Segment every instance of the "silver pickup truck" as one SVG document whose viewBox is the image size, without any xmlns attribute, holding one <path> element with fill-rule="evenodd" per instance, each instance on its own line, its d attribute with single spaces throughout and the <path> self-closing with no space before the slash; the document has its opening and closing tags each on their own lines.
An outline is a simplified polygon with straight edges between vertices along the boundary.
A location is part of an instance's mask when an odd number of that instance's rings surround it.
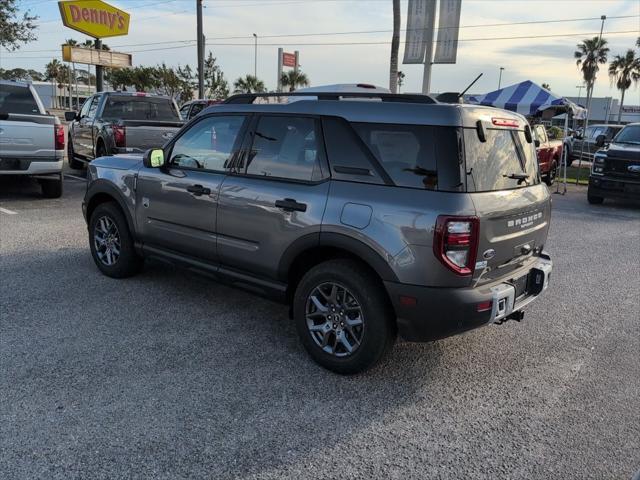
<svg viewBox="0 0 640 480">
<path fill-rule="evenodd" d="M 171 97 L 154 95 L 143 93 L 117 92 L 102 92 L 94 95 L 86 100 L 80 112 L 65 112 L 65 119 L 69 121 L 68 154 L 70 168 L 79 169 L 95 158 L 107 155 L 144 153 L 147 149 L 164 143 L 171 138 L 183 124 L 175 102 Z"/>
<path fill-rule="evenodd" d="M 44 197 L 56 198 L 61 196 L 63 188 L 62 169 L 64 150 L 64 130 L 58 118 L 47 114 L 41 101 L 32 85 L 24 82 L 8 81 L 0 81 L 0 175 L 29 176 L 39 180 Z"/>
</svg>

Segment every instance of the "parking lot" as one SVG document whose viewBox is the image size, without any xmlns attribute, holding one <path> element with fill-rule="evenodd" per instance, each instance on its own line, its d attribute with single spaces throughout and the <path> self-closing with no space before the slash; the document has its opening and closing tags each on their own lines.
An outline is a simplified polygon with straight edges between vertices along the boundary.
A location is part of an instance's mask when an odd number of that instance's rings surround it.
<svg viewBox="0 0 640 480">
<path fill-rule="evenodd" d="M 640 467 L 640 215 L 638 205 L 607 201 L 601 206 L 589 206 L 584 189 L 571 188 L 566 196 L 555 195 L 548 248 L 555 262 L 552 284 L 542 299 L 530 305 L 523 322 L 492 326 L 431 344 L 398 343 L 382 364 L 366 374 L 346 378 L 323 370 L 305 355 L 286 308 L 159 263 L 148 263 L 141 276 L 119 281 L 101 275 L 90 258 L 85 225 L 80 208 L 85 182 L 67 176 L 62 199 L 42 200 L 37 185 L 3 179 L 0 185 L 0 360 L 1 366 L 0 477 L 7 479 L 192 478 L 317 478 L 630 479 Z"/>
</svg>

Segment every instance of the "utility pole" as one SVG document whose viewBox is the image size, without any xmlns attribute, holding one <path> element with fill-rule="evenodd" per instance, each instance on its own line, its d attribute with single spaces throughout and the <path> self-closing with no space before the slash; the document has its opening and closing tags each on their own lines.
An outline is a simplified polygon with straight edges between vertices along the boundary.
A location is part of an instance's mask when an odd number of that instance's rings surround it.
<svg viewBox="0 0 640 480">
<path fill-rule="evenodd" d="M 198 57 L 197 61 L 198 69 L 198 98 L 204 98 L 204 41 L 203 30 L 202 7 L 202 0 L 196 0 L 197 22 L 197 53 Z"/>
<path fill-rule="evenodd" d="M 257 51 L 258 41 L 258 37 L 256 33 L 253 33 L 254 41 L 254 75 L 257 79 Z"/>
<path fill-rule="evenodd" d="M 103 68 L 100 64 L 95 66 L 96 74 L 96 92 L 103 92 Z M 102 50 L 102 43 L 100 39 L 95 39 L 95 50 Z"/>
<path fill-rule="evenodd" d="M 502 73 L 505 68 L 504 67 L 500 67 L 499 72 L 499 76 L 498 89 L 500 89 L 501 85 L 501 83 Z"/>
</svg>

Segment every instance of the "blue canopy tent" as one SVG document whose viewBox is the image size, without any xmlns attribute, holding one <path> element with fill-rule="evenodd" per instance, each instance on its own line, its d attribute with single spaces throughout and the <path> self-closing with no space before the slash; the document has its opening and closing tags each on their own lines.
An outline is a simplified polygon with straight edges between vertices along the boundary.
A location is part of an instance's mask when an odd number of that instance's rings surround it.
<svg viewBox="0 0 640 480">
<path fill-rule="evenodd" d="M 484 95 L 469 96 L 467 103 L 495 107 L 516 112 L 528 117 L 543 117 L 548 118 L 565 113 L 564 135 L 565 139 L 568 134 L 568 121 L 570 116 L 576 119 L 585 119 L 587 110 L 579 105 L 544 88 L 528 80 L 523 82 L 490 92 Z M 564 192 L 566 192 L 566 149 L 563 149 L 564 183 Z"/>
</svg>

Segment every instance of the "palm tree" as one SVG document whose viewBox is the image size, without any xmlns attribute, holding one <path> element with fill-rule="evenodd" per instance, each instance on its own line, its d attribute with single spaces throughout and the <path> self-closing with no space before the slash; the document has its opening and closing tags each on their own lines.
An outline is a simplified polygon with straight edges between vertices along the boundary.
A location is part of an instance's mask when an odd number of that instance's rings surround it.
<svg viewBox="0 0 640 480">
<path fill-rule="evenodd" d="M 281 81 L 281 85 L 284 87 L 289 87 L 289 91 L 292 92 L 298 87 L 305 86 L 309 86 L 309 81 L 307 75 L 300 71 L 292 70 L 282 74 Z"/>
<path fill-rule="evenodd" d="M 52 108 L 57 108 L 57 104 L 56 85 L 56 81 L 60 73 L 62 65 L 60 61 L 56 59 L 52 59 L 45 67 L 45 75 L 46 79 L 51 81 L 52 85 Z"/>
<path fill-rule="evenodd" d="M 75 62 L 72 62 L 72 66 L 73 78 L 75 83 L 75 87 L 76 105 L 79 106 L 78 82 L 78 77 L 77 79 L 76 71 Z M 78 42 L 74 39 L 66 39 L 65 44 L 71 46 L 79 46 Z M 71 82 L 69 86 L 69 90 L 71 93 Z M 70 101 L 70 105 L 74 102 Z"/>
<path fill-rule="evenodd" d="M 589 110 L 597 72 L 599 71 L 599 65 L 607 63 L 607 56 L 609 49 L 607 46 L 607 40 L 603 38 L 594 37 L 585 40 L 577 45 L 577 50 L 573 53 L 576 60 L 576 65 L 581 69 L 584 81 L 587 88 L 587 103 L 586 108 Z"/>
<path fill-rule="evenodd" d="M 234 83 L 234 93 L 260 93 L 267 92 L 263 81 L 259 80 L 256 76 L 250 75 L 249 74 L 244 77 L 239 77 Z"/>
<path fill-rule="evenodd" d="M 612 84 L 615 83 L 616 88 L 621 91 L 621 98 L 618 115 L 617 123 L 621 123 L 622 108 L 624 104 L 625 91 L 631 87 L 632 82 L 637 84 L 640 79 L 640 58 L 636 58 L 635 53 L 632 49 L 629 49 L 624 56 L 616 55 L 609 65 L 608 73 Z"/>
<path fill-rule="evenodd" d="M 397 93 L 398 77 L 398 56 L 400 40 L 400 26 L 401 20 L 400 15 L 400 0 L 393 0 L 393 29 L 391 50 L 390 59 L 390 67 L 389 88 L 392 93 Z"/>
</svg>

